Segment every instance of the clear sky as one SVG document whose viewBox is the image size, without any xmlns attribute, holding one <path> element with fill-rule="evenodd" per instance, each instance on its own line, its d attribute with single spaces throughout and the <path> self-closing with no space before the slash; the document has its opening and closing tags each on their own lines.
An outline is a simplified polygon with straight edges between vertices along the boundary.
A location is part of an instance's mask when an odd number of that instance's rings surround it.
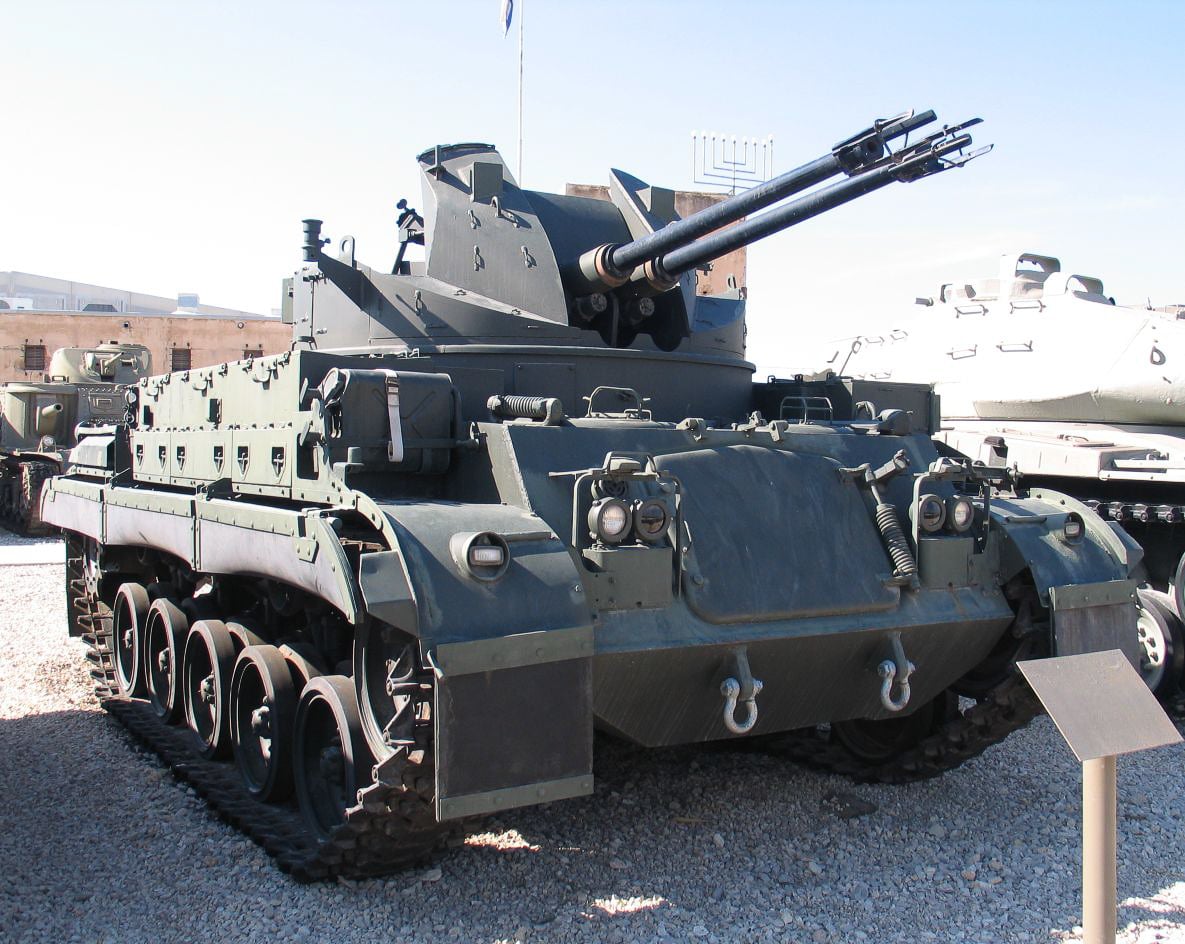
<svg viewBox="0 0 1185 944">
<path fill-rule="evenodd" d="M 764 242 L 750 252 L 750 354 L 763 371 L 796 368 L 815 341 L 888 321 L 943 280 L 994 276 L 997 254 L 1016 247 L 1060 256 L 1070 271 L 1100 276 L 1120 303 L 1185 303 L 1185 75 L 1181 57 L 1185 2 L 761 2 L 516 0 L 525 23 L 525 186 L 561 192 L 566 181 L 603 182 L 611 165 L 663 186 L 691 189 L 690 132 L 703 129 L 774 138 L 778 171 L 806 162 L 879 116 L 933 107 L 946 122 L 982 115 L 977 141 L 996 143 L 995 152 L 961 170 L 883 191 Z M 517 27 L 503 38 L 496 0 L 349 2 L 172 2 L 9 0 L 4 9 L 0 165 L 0 267 L 164 294 L 196 290 L 206 303 L 266 312 L 279 305 L 279 280 L 299 264 L 300 219 L 318 215 L 329 236 L 356 235 L 360 259 L 388 265 L 395 251 L 394 203 L 402 196 L 419 205 L 415 153 L 433 144 L 473 139 L 498 144 L 513 167 L 516 137 Z"/>
</svg>

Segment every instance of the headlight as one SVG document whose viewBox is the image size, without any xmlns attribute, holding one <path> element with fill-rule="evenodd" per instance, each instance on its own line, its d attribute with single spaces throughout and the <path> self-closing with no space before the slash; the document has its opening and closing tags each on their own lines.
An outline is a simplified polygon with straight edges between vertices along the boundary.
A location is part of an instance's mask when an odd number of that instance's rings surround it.
<svg viewBox="0 0 1185 944">
<path fill-rule="evenodd" d="M 591 537 L 608 544 L 618 544 L 625 538 L 630 521 L 630 510 L 624 501 L 614 498 L 605 498 L 593 503 L 588 514 L 588 526 Z"/>
<path fill-rule="evenodd" d="M 930 533 L 935 532 L 942 528 L 946 517 L 946 505 L 938 496 L 931 494 L 920 496 L 917 513 L 919 528 Z"/>
<path fill-rule="evenodd" d="M 972 502 L 967 497 L 957 496 L 947 500 L 947 515 L 951 528 L 958 533 L 963 533 L 971 527 L 974 521 L 975 510 Z"/>
<path fill-rule="evenodd" d="M 1081 516 L 1076 512 L 1071 512 L 1067 514 L 1062 527 L 1062 539 L 1068 544 L 1077 544 L 1081 542 L 1085 533 L 1085 524 Z"/>
<path fill-rule="evenodd" d="M 659 499 L 644 499 L 636 503 L 634 511 L 634 527 L 638 538 L 647 543 L 656 543 L 662 540 L 667 531 L 670 519 L 666 503 Z"/>
</svg>

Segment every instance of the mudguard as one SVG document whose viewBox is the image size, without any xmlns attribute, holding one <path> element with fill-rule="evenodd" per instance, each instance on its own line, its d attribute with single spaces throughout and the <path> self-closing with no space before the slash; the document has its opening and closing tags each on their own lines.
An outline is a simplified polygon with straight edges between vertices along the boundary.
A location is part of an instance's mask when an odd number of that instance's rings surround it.
<svg viewBox="0 0 1185 944">
<path fill-rule="evenodd" d="M 1049 605 L 1049 588 L 1063 585 L 1112 581 L 1128 577 L 1139 561 L 1138 551 L 1125 542 L 1088 507 L 1068 496 L 1049 491 L 1035 492 L 1027 498 L 993 498 L 991 504 L 991 527 L 1001 535 L 1001 579 L 1007 580 L 1026 569 L 1030 570 L 1043 603 Z M 1068 542 L 1062 538 L 1063 525 L 1071 513 L 1080 514 L 1086 526 L 1085 533 L 1078 542 Z"/>
<path fill-rule="evenodd" d="M 362 568 L 361 594 L 379 618 L 395 619 L 415 613 L 414 624 L 400 627 L 419 636 L 422 658 L 437 674 L 434 709 L 438 817 L 443 820 L 588 794 L 592 792 L 592 677 L 593 629 L 580 574 L 565 545 L 538 516 L 511 506 L 419 502 L 378 505 L 396 533 L 400 567 L 389 557 L 381 567 Z M 508 552 L 504 569 L 495 575 L 473 573 L 459 549 L 473 534 L 496 535 Z"/>
</svg>

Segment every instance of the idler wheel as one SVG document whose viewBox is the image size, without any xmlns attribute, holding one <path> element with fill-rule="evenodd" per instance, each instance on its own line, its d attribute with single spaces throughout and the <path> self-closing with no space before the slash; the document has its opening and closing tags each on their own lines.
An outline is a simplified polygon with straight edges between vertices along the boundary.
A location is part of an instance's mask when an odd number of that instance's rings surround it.
<svg viewBox="0 0 1185 944">
<path fill-rule="evenodd" d="M 185 613 L 169 599 L 163 597 L 155 599 L 149 608 L 145 625 L 143 656 L 149 700 L 159 718 L 168 723 L 173 723 L 180 719 L 183 707 L 180 682 L 183 654 L 189 629 L 189 621 Z"/>
<path fill-rule="evenodd" d="M 126 696 L 141 696 L 147 692 L 141 662 L 143 646 L 143 630 L 150 605 L 149 593 L 140 583 L 124 583 L 119 587 L 113 606 L 112 652 L 117 686 L 120 693 Z"/>
<path fill-rule="evenodd" d="M 863 763 L 875 765 L 888 762 L 917 744 L 932 733 L 957 710 L 957 696 L 945 692 L 908 715 L 877 719 L 856 719 L 831 723 L 831 738 Z"/>
<path fill-rule="evenodd" d="M 276 647 L 264 644 L 247 646 L 239 655 L 232 674 L 230 701 L 230 720 L 231 738 L 235 760 L 248 791 L 256 798 L 265 801 L 285 800 L 292 792 L 292 767 L 293 731 L 297 702 L 297 693 L 292 670 L 284 656 Z"/>
<path fill-rule="evenodd" d="M 346 676 L 332 675 L 313 678 L 302 692 L 296 712 L 294 743 L 294 778 L 299 805 L 306 823 L 319 839 L 327 839 L 345 820 L 345 811 L 356 804 L 358 790 L 369 784 L 374 761 L 364 738 L 353 681 Z"/>
<path fill-rule="evenodd" d="M 1180 685 L 1185 664 L 1185 640 L 1181 621 L 1173 611 L 1170 599 L 1167 594 L 1140 588 L 1137 592 L 1137 630 L 1140 647 L 1140 673 L 1152 693 L 1162 701 L 1174 695 Z"/>
<path fill-rule="evenodd" d="M 365 739 L 375 758 L 383 759 L 390 756 L 397 740 L 411 736 L 414 720 L 409 714 L 415 710 L 415 705 L 410 703 L 418 691 L 417 679 L 416 640 L 392 626 L 370 619 L 356 632 L 353 657 L 353 671 Z"/>
<path fill-rule="evenodd" d="M 223 622 L 215 620 L 200 620 L 191 627 L 186 641 L 182 673 L 185 717 L 187 724 L 196 736 L 202 756 L 208 759 L 224 757 L 230 753 L 229 712 L 229 694 L 236 654 L 231 635 Z"/>
</svg>

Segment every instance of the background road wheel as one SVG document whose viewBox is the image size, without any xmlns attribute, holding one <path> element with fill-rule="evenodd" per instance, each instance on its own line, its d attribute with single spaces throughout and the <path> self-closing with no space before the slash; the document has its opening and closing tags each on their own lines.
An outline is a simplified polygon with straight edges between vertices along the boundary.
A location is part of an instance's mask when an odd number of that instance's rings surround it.
<svg viewBox="0 0 1185 944">
<path fill-rule="evenodd" d="M 864 764 L 878 764 L 888 762 L 916 745 L 931 734 L 957 710 L 957 697 L 945 692 L 908 715 L 877 719 L 857 719 L 831 723 L 831 738 Z"/>
<path fill-rule="evenodd" d="M 1139 589 L 1137 593 L 1138 603 L 1137 628 L 1141 650 L 1141 675 L 1151 691 L 1163 701 L 1175 695 L 1182 681 L 1182 672 L 1185 665 L 1185 629 L 1173 610 L 1171 598 L 1167 594 L 1152 590 Z"/>
</svg>

